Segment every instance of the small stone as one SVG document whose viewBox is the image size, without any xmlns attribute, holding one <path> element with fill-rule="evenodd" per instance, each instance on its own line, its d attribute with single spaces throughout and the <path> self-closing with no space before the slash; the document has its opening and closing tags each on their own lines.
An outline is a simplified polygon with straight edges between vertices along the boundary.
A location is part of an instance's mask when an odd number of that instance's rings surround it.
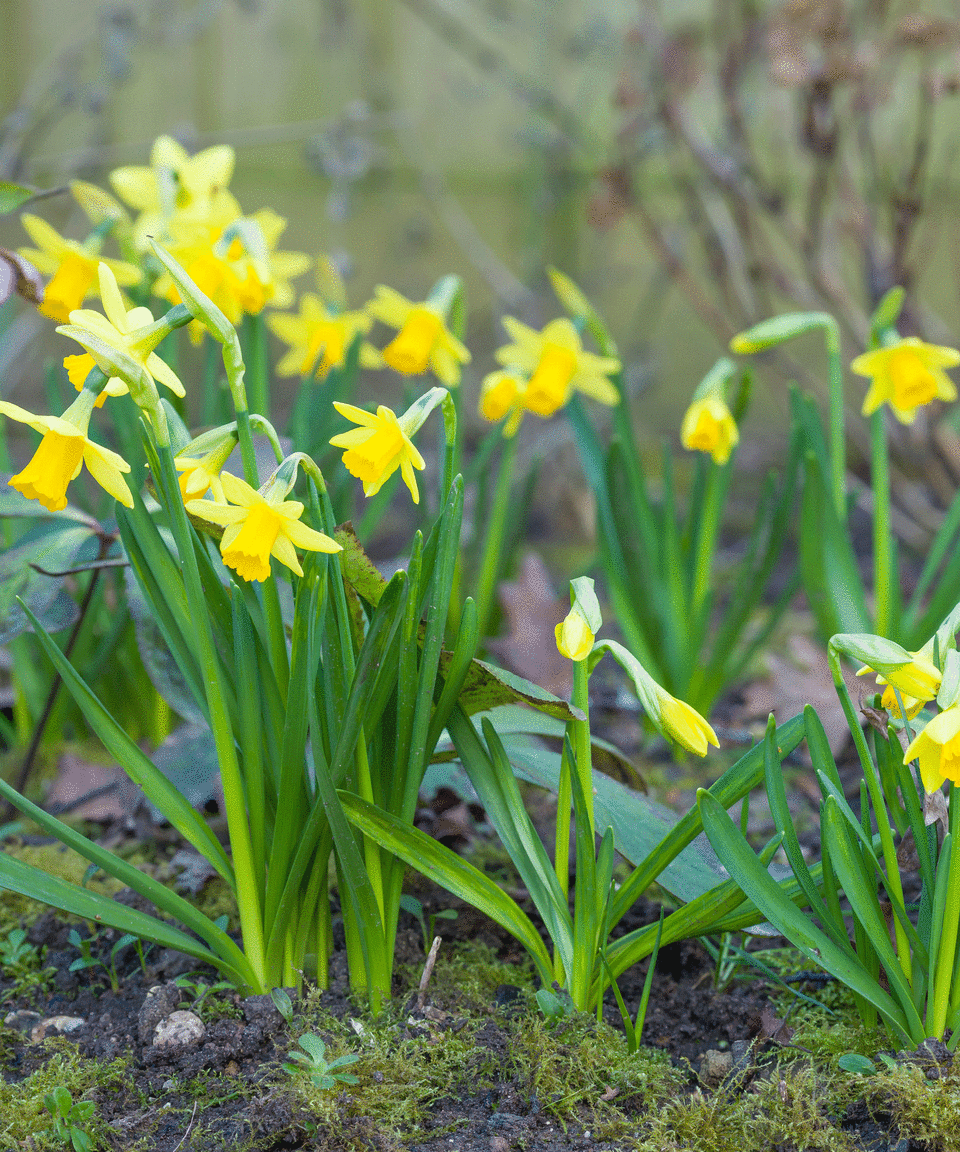
<svg viewBox="0 0 960 1152">
<path fill-rule="evenodd" d="M 139 1011 L 138 1020 L 138 1036 L 140 1043 L 145 1045 L 151 1042 L 158 1024 L 175 1010 L 183 997 L 184 992 L 173 983 L 169 983 L 151 987 Z"/>
<path fill-rule="evenodd" d="M 66 1015 L 57 1015 L 43 1020 L 31 1030 L 31 1040 L 38 1041 L 52 1034 L 67 1035 L 75 1032 L 84 1027 L 86 1023 L 85 1018 Z"/>
<path fill-rule="evenodd" d="M 731 1071 L 733 1067 L 733 1054 L 729 1052 L 722 1052 L 716 1049 L 710 1049 L 705 1052 L 702 1058 L 699 1071 L 699 1078 L 705 1087 L 715 1087 L 721 1083 Z"/>
<path fill-rule="evenodd" d="M 501 1136 L 494 1136 L 490 1138 L 490 1152 L 509 1152 L 510 1144 L 508 1140 Z"/>
<path fill-rule="evenodd" d="M 8 1013 L 4 1018 L 4 1024 L 8 1027 L 25 1033 L 29 1033 L 40 1022 L 41 1018 L 40 1014 L 36 1012 L 27 1010 L 19 1010 Z"/>
<path fill-rule="evenodd" d="M 203 1039 L 206 1029 L 200 1018 L 192 1012 L 181 1010 L 173 1012 L 165 1019 L 158 1023 L 154 1031 L 153 1048 L 184 1048 L 196 1045 Z"/>
</svg>

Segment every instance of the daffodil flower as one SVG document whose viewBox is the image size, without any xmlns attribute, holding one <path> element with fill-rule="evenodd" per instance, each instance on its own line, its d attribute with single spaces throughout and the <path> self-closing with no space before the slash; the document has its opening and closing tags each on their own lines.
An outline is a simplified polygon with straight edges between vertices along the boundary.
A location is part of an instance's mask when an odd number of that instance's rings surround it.
<svg viewBox="0 0 960 1152">
<path fill-rule="evenodd" d="M 919 759 L 920 775 L 926 792 L 931 793 L 939 789 L 945 780 L 960 784 L 960 703 L 954 703 L 942 711 L 925 725 L 904 751 L 904 762 Z"/>
<path fill-rule="evenodd" d="M 153 350 L 172 330 L 161 321 L 155 321 L 151 312 L 145 306 L 126 310 L 114 273 L 106 263 L 101 262 L 99 269 L 100 290 L 106 316 L 90 310 L 78 309 L 70 313 L 70 324 L 56 329 L 90 350 L 85 354 L 65 357 L 64 364 L 70 380 L 79 391 L 98 357 L 97 341 L 122 352 L 153 379 L 163 384 L 180 397 L 185 395 L 184 387 L 175 373 Z M 118 396 L 129 392 L 128 383 L 119 377 L 110 376 L 110 366 L 104 362 L 98 364 L 110 377 L 101 395 Z"/>
<path fill-rule="evenodd" d="M 77 477 L 84 463 L 97 483 L 124 506 L 133 507 L 133 500 L 122 474 L 130 472 L 130 465 L 118 454 L 93 442 L 87 434 L 95 399 L 92 391 L 84 391 L 61 417 L 35 415 L 9 402 L 0 401 L 0 414 L 28 425 L 43 435 L 40 445 L 27 466 L 8 481 L 9 485 L 27 498 L 37 500 L 52 513 L 62 510 L 67 504 L 66 491 L 70 482 Z"/>
<path fill-rule="evenodd" d="M 315 370 L 316 379 L 324 379 L 331 368 L 343 366 L 347 351 L 357 336 L 367 333 L 372 325 L 372 319 L 364 311 L 346 311 L 337 313 L 327 308 L 319 296 L 313 293 L 303 293 L 299 303 L 299 314 L 287 313 L 273 313 L 267 317 L 267 325 L 277 337 L 291 347 L 278 363 L 276 369 L 279 376 L 305 376 Z M 360 347 L 360 362 L 363 367 L 374 368 L 383 366 L 381 356 L 369 343 L 363 342 Z"/>
<path fill-rule="evenodd" d="M 619 393 L 607 377 L 621 368 L 620 361 L 612 357 L 603 357 L 584 351 L 578 334 L 572 322 L 565 317 L 550 321 L 540 333 L 507 315 L 502 322 L 514 343 L 498 349 L 494 356 L 500 364 L 520 370 L 529 377 L 523 400 L 525 408 L 543 417 L 551 415 L 568 402 L 575 389 L 604 404 L 612 405 L 618 403 Z"/>
<path fill-rule="evenodd" d="M 161 136 L 153 143 L 150 166 L 125 166 L 112 171 L 108 179 L 118 195 L 140 214 L 134 227 L 134 242 L 138 251 L 148 251 L 150 237 L 166 236 L 170 219 L 203 227 L 213 221 L 219 221 L 222 226 L 242 214 L 239 205 L 227 189 L 235 164 L 235 151 L 227 145 L 214 146 L 190 156 L 180 144 L 168 136 Z"/>
<path fill-rule="evenodd" d="M 376 296 L 366 307 L 371 316 L 398 330 L 398 336 L 382 350 L 383 361 L 398 372 L 407 375 L 418 375 L 430 370 L 446 387 L 454 387 L 459 384 L 462 365 L 470 362 L 471 356 L 466 346 L 450 332 L 440 311 L 428 302 L 414 303 L 389 287 L 378 285 L 375 290 Z"/>
<path fill-rule="evenodd" d="M 924 704 L 936 698 L 941 685 L 942 673 L 932 659 L 933 644 L 932 640 L 919 650 L 910 652 L 913 660 L 901 668 L 883 675 L 876 674 L 877 685 L 884 688 L 881 699 L 881 706 L 900 719 L 913 719 L 922 709 Z M 857 672 L 858 676 L 874 674 L 874 669 L 869 666 L 865 666 Z M 897 692 L 903 704 L 903 713 L 897 701 Z"/>
<path fill-rule="evenodd" d="M 299 522 L 305 506 L 301 502 L 284 500 L 290 486 L 271 479 L 258 491 L 238 477 L 224 471 L 220 478 L 224 495 L 231 504 L 222 504 L 206 500 L 190 500 L 185 507 L 190 515 L 225 526 L 220 548 L 224 563 L 246 581 L 265 581 L 269 576 L 271 555 L 301 577 L 303 573 L 296 552 L 296 548 L 327 553 L 338 553 L 342 548 L 335 540 Z"/>
<path fill-rule="evenodd" d="M 689 751 L 701 757 L 706 755 L 709 743 L 719 748 L 719 741 L 712 727 L 705 718 L 690 705 L 667 692 L 657 684 L 657 701 L 659 708 L 659 721 L 663 732 Z"/>
<path fill-rule="evenodd" d="M 509 438 L 515 435 L 522 421 L 524 410 L 523 400 L 526 388 L 525 380 L 515 371 L 505 370 L 497 370 L 483 377 L 479 402 L 479 413 L 487 420 L 494 423 L 508 416 L 503 431 L 504 437 Z"/>
<path fill-rule="evenodd" d="M 685 413 L 681 427 L 681 442 L 686 449 L 710 453 L 715 463 L 721 466 L 727 462 L 733 449 L 739 441 L 739 432 L 735 421 L 723 397 L 714 392 L 692 402 Z"/>
<path fill-rule="evenodd" d="M 857 357 L 851 364 L 851 371 L 872 378 L 863 405 L 863 416 L 871 415 L 886 401 L 900 423 L 909 424 L 914 421 L 918 408 L 937 399 L 948 401 L 956 399 L 958 391 L 943 369 L 960 365 L 960 352 L 952 348 L 928 344 L 914 337 L 907 337 L 892 345 L 867 352 Z"/>
<path fill-rule="evenodd" d="M 288 308 L 294 301 L 295 293 L 290 281 L 308 269 L 311 262 L 307 254 L 276 250 L 276 245 L 287 222 L 275 213 L 266 209 L 247 217 L 233 220 L 226 228 L 210 228 L 198 236 L 195 229 L 182 230 L 188 238 L 184 243 L 173 224 L 169 249 L 202 293 L 211 299 L 233 325 L 237 325 L 244 314 L 259 314 L 268 303 L 277 308 Z M 155 292 L 175 303 L 181 303 L 179 291 L 168 273 L 164 273 L 155 284 Z M 190 324 L 191 335 L 197 341 L 202 334 L 202 326 Z"/>
<path fill-rule="evenodd" d="M 425 461 L 410 438 L 411 429 L 403 418 L 399 419 L 392 410 L 384 406 L 379 406 L 375 415 L 355 406 L 335 401 L 334 406 L 339 413 L 360 426 L 331 438 L 330 444 L 345 449 L 343 463 L 349 473 L 362 481 L 366 497 L 375 495 L 398 467 L 415 503 L 419 503 L 419 493 L 414 469 L 424 470 Z"/>
<path fill-rule="evenodd" d="M 595 636 L 582 612 L 575 605 L 560 624 L 556 625 L 555 636 L 558 649 L 561 655 L 575 662 L 580 662 L 588 657 L 594 646 Z"/>
<path fill-rule="evenodd" d="M 221 472 L 236 444 L 236 435 L 230 435 L 208 452 L 198 457 L 179 455 L 174 460 L 176 469 L 180 472 L 179 485 L 184 502 L 201 499 L 209 491 L 217 503 L 223 504 L 227 503 L 221 479 Z"/>
<path fill-rule="evenodd" d="M 100 239 L 96 234 L 83 244 L 63 237 L 43 219 L 25 212 L 20 219 L 38 248 L 22 248 L 17 251 L 42 273 L 51 277 L 44 290 L 44 298 L 38 309 L 42 314 L 60 322 L 66 321 L 70 312 L 78 308 L 87 297 L 96 294 L 98 266 L 103 262 L 110 268 L 117 282 L 126 286 L 138 283 L 142 276 L 140 269 L 123 261 L 105 259 L 99 255 Z"/>
</svg>

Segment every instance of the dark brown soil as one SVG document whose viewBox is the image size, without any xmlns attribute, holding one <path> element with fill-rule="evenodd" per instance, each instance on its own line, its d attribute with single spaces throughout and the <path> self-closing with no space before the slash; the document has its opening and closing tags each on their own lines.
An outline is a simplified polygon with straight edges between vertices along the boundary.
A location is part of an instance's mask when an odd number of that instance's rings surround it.
<svg viewBox="0 0 960 1152">
<path fill-rule="evenodd" d="M 607 1149 L 627 1152 L 633 1140 L 597 1141 L 591 1136 L 589 1111 L 561 1125 L 510 1057 L 511 1040 L 525 1013 L 537 1010 L 530 997 L 507 984 L 497 989 L 473 1041 L 488 1073 L 482 1083 L 467 1068 L 448 1094 L 438 1094 L 412 1143 L 399 1140 L 350 1106 L 349 1087 L 340 1091 L 341 1119 L 335 1127 L 317 1128 L 309 1112 L 294 1102 L 282 1064 L 299 1032 L 290 1030 L 268 995 L 242 998 L 233 991 L 212 996 L 222 1019 L 207 1017 L 204 1037 L 182 1047 L 163 1049 L 154 1044 L 156 1025 L 193 998 L 171 982 L 181 973 L 194 971 L 193 962 L 175 953 L 148 953 L 145 973 L 132 946 L 118 955 L 118 990 L 111 990 L 105 967 L 69 972 L 79 952 L 67 939 L 69 928 L 49 913 L 32 925 L 28 940 L 46 949 L 45 963 L 55 969 L 55 990 L 31 1003 L 9 999 L 10 980 L 0 980 L 7 1022 L 4 1078 L 18 1082 L 68 1046 L 85 1059 L 107 1061 L 126 1056 L 133 1076 L 94 1095 L 98 1117 L 109 1126 L 113 1148 L 171 1152 L 187 1149 L 403 1149 L 412 1152 L 505 1152 L 509 1149 Z M 727 1049 L 756 1074 L 763 1074 L 764 1052 L 776 1047 L 766 1036 L 773 1015 L 768 987 L 760 980 L 738 983 L 721 994 L 711 987 L 712 962 L 698 942 L 686 942 L 663 949 L 658 961 L 643 1043 L 666 1052 L 684 1071 L 688 1091 L 706 1091 L 707 1081 L 696 1076 L 707 1050 Z M 521 961 L 514 942 L 469 908 L 461 908 L 458 920 L 445 923 L 445 948 L 456 949 L 458 940 L 482 940 L 508 961 Z M 397 1041 L 428 1026 L 440 1035 L 465 1023 L 457 1014 L 437 1007 L 428 994 L 422 1013 L 415 1010 L 412 987 L 397 986 L 396 996 L 409 1000 Z M 861 1137 L 860 1148 L 920 1152 L 921 1147 L 891 1138 L 883 1119 L 865 1108 L 845 1121 Z M 334 985 L 321 997 L 323 1006 L 338 1018 L 360 1014 L 346 995 L 342 956 L 336 954 L 332 966 Z M 400 930 L 400 960 L 423 962 L 419 932 L 408 927 Z M 626 973 L 620 985 L 628 1005 L 639 1002 L 643 971 Z M 62 1040 L 57 1026 L 41 1023 L 57 1016 L 80 1018 L 83 1023 Z M 111 933 L 103 933 L 92 951 L 108 962 Z M 642 901 L 632 914 L 637 924 L 652 919 L 654 908 Z M 619 1015 L 611 1001 L 604 1014 L 610 1025 L 619 1026 Z M 207 1078 L 207 1091 L 197 1097 L 196 1077 Z M 636 1110 L 637 1136 L 644 1130 L 643 1112 Z M 437 908 L 456 903 L 440 893 Z M 217 977 L 210 970 L 202 975 L 211 984 Z"/>
</svg>

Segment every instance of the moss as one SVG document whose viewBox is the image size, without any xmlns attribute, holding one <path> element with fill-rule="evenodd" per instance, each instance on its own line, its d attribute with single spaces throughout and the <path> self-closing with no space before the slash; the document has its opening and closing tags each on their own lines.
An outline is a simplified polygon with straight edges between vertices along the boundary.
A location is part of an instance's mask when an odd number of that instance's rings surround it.
<svg viewBox="0 0 960 1152">
<path fill-rule="evenodd" d="M 91 1098 L 98 1092 L 117 1092 L 124 1083 L 129 1087 L 130 1077 L 127 1062 L 120 1058 L 106 1065 L 81 1058 L 72 1044 L 61 1039 L 47 1043 L 47 1050 L 54 1049 L 51 1059 L 18 1083 L 0 1083 L 0 1147 L 25 1147 L 29 1138 L 33 1138 L 37 1150 L 59 1146 L 52 1135 L 53 1118 L 44 1105 L 44 1096 L 58 1086 L 66 1087 L 75 1102 Z M 108 1130 L 95 1114 L 85 1129 L 98 1149 L 109 1147 L 106 1138 Z"/>
<path fill-rule="evenodd" d="M 515 957 L 509 962 L 498 959 L 493 949 L 481 943 L 469 941 L 455 941 L 449 949 L 441 945 L 428 986 L 429 1002 L 445 1011 L 477 1011 L 488 1012 L 493 1004 L 498 986 L 507 984 L 533 991 L 536 981 L 532 966 L 525 957 Z M 401 984 L 409 984 L 412 990 L 418 986 L 422 971 L 422 965 L 398 965 L 397 978 Z"/>
</svg>

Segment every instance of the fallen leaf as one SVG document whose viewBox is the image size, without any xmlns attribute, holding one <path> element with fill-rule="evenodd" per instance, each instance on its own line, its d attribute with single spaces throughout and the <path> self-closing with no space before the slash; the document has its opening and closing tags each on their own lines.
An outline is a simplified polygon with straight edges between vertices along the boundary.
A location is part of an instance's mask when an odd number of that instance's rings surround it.
<svg viewBox="0 0 960 1152">
<path fill-rule="evenodd" d="M 499 588 L 499 596 L 508 628 L 507 636 L 490 642 L 489 646 L 508 669 L 560 697 L 569 698 L 572 682 L 571 662 L 559 654 L 555 639 L 555 628 L 564 618 L 570 605 L 557 596 L 543 562 L 537 553 L 531 552 L 522 557 L 518 579 L 513 582 L 503 582 Z"/>
</svg>

